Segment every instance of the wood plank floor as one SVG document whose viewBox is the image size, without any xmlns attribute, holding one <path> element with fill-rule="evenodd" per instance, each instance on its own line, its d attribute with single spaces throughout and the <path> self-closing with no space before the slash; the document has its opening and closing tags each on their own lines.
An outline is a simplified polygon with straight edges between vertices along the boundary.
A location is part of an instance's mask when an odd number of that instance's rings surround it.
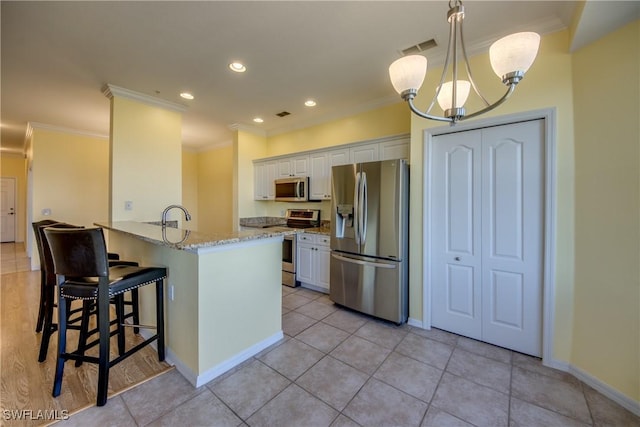
<svg viewBox="0 0 640 427">
<path fill-rule="evenodd" d="M 57 344 L 57 333 L 52 336 L 46 361 L 42 363 L 37 362 L 41 334 L 35 333 L 35 328 L 39 299 L 40 271 L 16 271 L 12 263 L 27 265 L 21 258 L 26 258 L 19 245 L 2 243 L 2 263 L 13 267 L 2 270 L 0 277 L 0 375 L 1 379 L 0 402 L 0 425 L 36 426 L 51 423 L 45 418 L 51 414 L 57 415 L 72 414 L 95 404 L 97 380 L 97 365 L 86 363 L 77 369 L 72 361 L 66 363 L 61 395 L 56 398 L 51 397 Z M 109 397 L 114 396 L 173 368 L 165 362 L 159 362 L 155 350 L 151 347 L 146 347 L 111 369 L 109 379 Z M 127 348 L 143 339 L 134 335 L 131 328 L 127 328 Z M 68 348 L 74 348 L 77 342 L 77 331 L 68 331 Z M 22 411 L 23 416 L 36 419 L 13 420 L 8 411 Z M 111 349 L 117 346 L 112 338 Z M 97 346 L 91 351 L 97 355 Z"/>
</svg>

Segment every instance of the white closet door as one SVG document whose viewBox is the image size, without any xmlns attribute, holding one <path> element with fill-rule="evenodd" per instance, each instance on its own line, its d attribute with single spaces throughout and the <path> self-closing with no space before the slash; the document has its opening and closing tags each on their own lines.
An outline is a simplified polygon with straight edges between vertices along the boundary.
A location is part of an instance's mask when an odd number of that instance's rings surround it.
<svg viewBox="0 0 640 427">
<path fill-rule="evenodd" d="M 542 339 L 541 329 L 542 323 L 543 196 L 543 121 L 539 120 L 483 129 L 482 138 L 482 224 L 483 340 L 528 354 L 541 355 Z"/>
<path fill-rule="evenodd" d="M 439 136 L 433 146 L 432 155 L 432 227 L 432 326 L 481 340 L 481 300 L 482 296 L 481 281 L 481 219 L 480 215 L 481 155 L 481 131 L 474 131 Z"/>
<path fill-rule="evenodd" d="M 431 164 L 431 254 L 432 326 L 533 355 L 541 355 L 542 331 L 543 177 L 544 122 L 540 120 L 438 136 L 433 140 Z"/>
</svg>

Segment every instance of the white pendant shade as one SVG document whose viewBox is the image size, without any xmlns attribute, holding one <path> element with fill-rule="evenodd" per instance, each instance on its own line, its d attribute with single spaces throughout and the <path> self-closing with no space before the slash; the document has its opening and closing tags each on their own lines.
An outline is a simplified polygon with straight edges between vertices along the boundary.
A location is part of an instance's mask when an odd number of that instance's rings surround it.
<svg viewBox="0 0 640 427">
<path fill-rule="evenodd" d="M 538 50 L 540 41 L 540 37 L 537 33 L 531 32 L 523 32 L 509 35 L 498 40 L 490 47 L 490 61 L 493 69 L 497 76 L 501 78 L 509 73 L 520 71 L 524 73 L 529 69 L 536 57 Z"/>
<path fill-rule="evenodd" d="M 400 94 L 406 90 L 411 89 L 419 90 L 423 83 L 427 68 L 427 58 L 420 55 L 410 55 L 401 58 L 393 62 L 389 68 L 389 75 L 394 89 Z"/>
<path fill-rule="evenodd" d="M 452 108 L 462 108 L 468 97 L 470 90 L 470 82 L 465 80 L 457 80 L 456 93 L 456 105 L 452 107 L 452 99 L 453 81 L 448 81 L 443 84 L 437 97 L 438 104 L 445 111 Z"/>
</svg>

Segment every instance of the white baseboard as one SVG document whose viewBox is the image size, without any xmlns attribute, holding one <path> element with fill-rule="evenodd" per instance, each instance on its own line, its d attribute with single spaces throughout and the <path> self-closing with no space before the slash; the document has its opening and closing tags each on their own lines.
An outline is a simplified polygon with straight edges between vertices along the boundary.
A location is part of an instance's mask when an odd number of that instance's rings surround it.
<svg viewBox="0 0 640 427">
<path fill-rule="evenodd" d="M 190 382 L 196 387 L 198 387 L 205 384 L 226 372 L 265 349 L 283 339 L 284 336 L 282 331 L 280 331 L 275 334 L 253 345 L 241 352 L 215 366 L 196 377 L 195 382 Z"/>
<path fill-rule="evenodd" d="M 623 407 L 637 416 L 640 416 L 640 402 L 634 400 L 615 389 L 588 373 L 566 362 L 551 358 L 547 358 L 543 360 L 543 365 L 563 371 L 570 374 L 599 392 L 606 397 Z"/>
<path fill-rule="evenodd" d="M 265 349 L 283 339 L 283 332 L 280 331 L 275 334 L 255 344 L 199 375 L 186 365 L 181 360 L 172 350 L 168 345 L 166 348 L 166 362 L 173 366 L 195 387 L 199 387 L 207 383 L 260 352 Z M 153 335 L 154 331 L 141 330 L 140 335 L 147 339 Z M 157 349 L 157 341 L 150 344 Z"/>
<path fill-rule="evenodd" d="M 424 329 L 422 320 L 412 319 L 414 318 L 409 318 L 407 322 L 408 325 Z"/>
<path fill-rule="evenodd" d="M 574 366 L 570 365 L 568 371 L 571 374 L 583 382 L 596 390 L 605 396 L 623 407 L 634 414 L 640 417 L 640 402 L 632 399 L 594 377 L 590 374 Z"/>
</svg>

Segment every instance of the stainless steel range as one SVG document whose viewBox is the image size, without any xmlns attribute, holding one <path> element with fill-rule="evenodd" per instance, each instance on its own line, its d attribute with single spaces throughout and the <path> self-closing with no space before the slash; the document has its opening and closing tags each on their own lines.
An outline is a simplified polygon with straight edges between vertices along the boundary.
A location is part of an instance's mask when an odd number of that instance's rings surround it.
<svg viewBox="0 0 640 427">
<path fill-rule="evenodd" d="M 296 245 L 297 239 L 297 235 L 289 235 L 284 237 L 282 251 L 282 283 L 287 286 L 294 287 L 300 285 L 296 280 L 296 258 L 297 250 Z M 308 228 L 320 226 L 320 210 L 306 209 L 290 209 L 286 211 L 286 227 L 291 228 Z"/>
</svg>

